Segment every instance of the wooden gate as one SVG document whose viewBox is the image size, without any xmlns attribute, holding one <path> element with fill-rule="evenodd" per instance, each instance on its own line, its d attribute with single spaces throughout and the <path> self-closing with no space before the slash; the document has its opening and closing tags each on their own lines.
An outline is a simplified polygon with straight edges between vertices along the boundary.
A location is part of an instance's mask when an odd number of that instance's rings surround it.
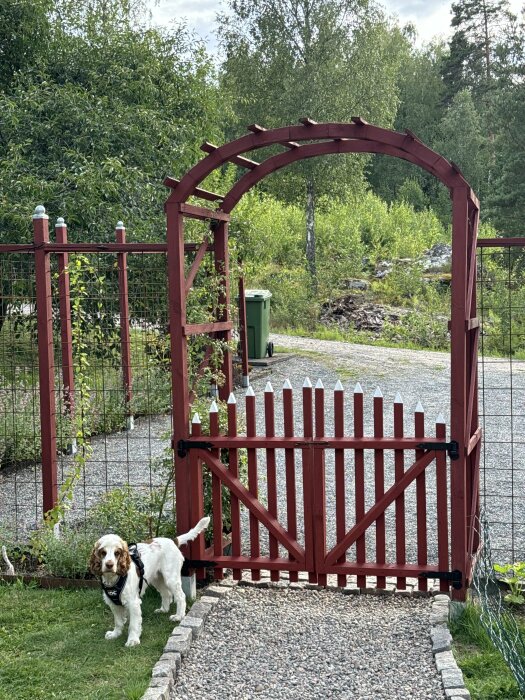
<svg viewBox="0 0 525 700">
<path fill-rule="evenodd" d="M 385 589 L 387 577 L 396 577 L 396 588 L 405 590 L 408 578 L 416 578 L 419 590 L 427 590 L 427 578 L 440 578 L 440 590 L 462 586 L 462 572 L 450 570 L 449 545 L 448 453 L 453 460 L 457 455 L 457 443 L 446 443 L 446 426 L 439 416 L 432 436 L 425 435 L 425 416 L 420 403 L 414 410 L 412 436 L 404 436 L 405 416 L 401 396 L 397 396 L 392 408 L 393 436 L 385 438 L 383 398 L 379 389 L 373 397 L 372 436 L 365 436 L 364 394 L 358 383 L 353 393 L 352 436 L 346 435 L 344 389 L 339 381 L 334 389 L 332 406 L 325 407 L 325 390 L 320 380 L 314 389 L 307 379 L 302 388 L 302 426 L 294 426 L 294 393 L 289 381 L 284 384 L 279 412 L 282 416 L 282 428 L 276 433 L 274 388 L 268 383 L 264 395 L 264 435 L 256 434 L 256 396 L 250 387 L 245 398 L 246 435 L 237 434 L 237 403 L 232 393 L 228 401 L 228 430 L 219 435 L 217 403 L 213 402 L 209 413 L 210 435 L 202 436 L 200 416 L 193 417 L 191 437 L 178 443 L 178 454 L 186 460 L 194 490 L 191 505 L 192 522 L 203 516 L 203 464 L 212 471 L 212 489 L 214 546 L 205 552 L 203 541 L 194 543 L 190 557 L 199 560 L 214 560 L 216 578 L 222 578 L 222 569 L 232 567 L 234 578 L 240 579 L 242 569 L 250 569 L 252 579 L 259 580 L 261 570 L 270 570 L 272 581 L 279 581 L 281 571 L 288 571 L 290 580 L 298 581 L 298 571 L 308 572 L 310 582 L 326 585 L 328 574 L 337 574 L 337 585 L 346 586 L 349 575 L 357 576 L 356 583 L 361 589 L 371 585 Z M 223 554 L 223 543 L 217 534 L 223 530 L 221 488 L 230 492 L 232 554 Z M 390 508 L 395 526 L 393 536 L 387 537 L 386 514 Z M 240 478 L 239 459 L 247 460 L 247 483 Z M 327 488 L 334 494 L 335 508 L 327 509 Z M 328 413 L 333 420 L 333 434 L 328 436 L 325 424 Z M 261 530 L 268 532 L 268 547 L 261 547 Z M 335 533 L 335 541 L 328 547 L 326 534 Z M 261 480 L 267 483 L 266 494 L 259 493 Z M 241 505 L 247 509 L 246 517 L 241 519 Z M 407 491 L 412 484 L 416 486 L 407 499 Z M 373 585 L 365 577 L 374 576 Z"/>
</svg>

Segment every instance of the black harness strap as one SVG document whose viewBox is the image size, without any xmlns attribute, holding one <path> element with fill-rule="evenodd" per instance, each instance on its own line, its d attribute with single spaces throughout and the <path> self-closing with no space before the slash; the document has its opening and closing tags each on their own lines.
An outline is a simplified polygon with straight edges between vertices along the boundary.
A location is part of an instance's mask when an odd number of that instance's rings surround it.
<svg viewBox="0 0 525 700">
<path fill-rule="evenodd" d="M 128 575 L 126 574 L 119 577 L 115 585 L 113 586 L 106 586 L 101 579 L 101 585 L 104 592 L 115 605 L 122 605 L 121 599 L 121 595 L 127 580 Z M 130 556 L 135 565 L 139 579 L 139 596 L 141 594 L 144 582 L 148 583 L 144 575 L 144 564 L 142 560 L 136 544 L 134 543 L 128 545 Z"/>
</svg>

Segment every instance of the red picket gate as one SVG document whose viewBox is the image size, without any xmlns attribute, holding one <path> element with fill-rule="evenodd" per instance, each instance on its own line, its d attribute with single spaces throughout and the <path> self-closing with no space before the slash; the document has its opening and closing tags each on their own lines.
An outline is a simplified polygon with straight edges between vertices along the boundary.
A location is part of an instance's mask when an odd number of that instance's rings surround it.
<svg viewBox="0 0 525 700">
<path fill-rule="evenodd" d="M 413 437 L 404 436 L 404 406 L 398 394 L 393 407 L 394 437 L 385 437 L 383 428 L 384 412 L 382 394 L 376 391 L 373 401 L 373 437 L 364 437 L 364 394 L 358 384 L 353 395 L 353 436 L 345 436 L 344 389 L 338 381 L 333 394 L 334 435 L 328 436 L 325 429 L 325 390 L 320 380 L 314 388 L 307 379 L 302 390 L 302 428 L 299 435 L 295 433 L 293 389 L 287 380 L 282 391 L 283 430 L 276 436 L 274 394 L 270 383 L 266 387 L 264 401 L 265 435 L 256 435 L 256 396 L 251 388 L 247 390 L 245 411 L 247 427 L 246 435 L 237 435 L 237 404 L 232 393 L 228 402 L 228 431 L 219 435 L 217 406 L 213 402 L 210 412 L 210 436 L 201 436 L 200 417 L 194 416 L 191 436 L 177 445 L 179 456 L 186 459 L 192 483 L 191 518 L 195 522 L 203 516 L 202 464 L 212 471 L 213 533 L 223 532 L 221 489 L 225 486 L 230 492 L 232 553 L 223 554 L 221 537 L 215 536 L 213 548 L 205 552 L 203 541 L 195 543 L 190 556 L 203 561 L 207 555 L 216 565 L 215 576 L 222 579 L 222 568 L 232 568 L 234 578 L 240 579 L 242 569 L 250 569 L 252 579 L 259 580 L 261 570 L 271 570 L 271 581 L 279 581 L 280 571 L 289 571 L 290 581 L 298 581 L 298 571 L 308 572 L 310 581 L 326 586 L 327 574 L 338 574 L 338 585 L 345 587 L 348 575 L 357 575 L 357 587 L 366 587 L 366 576 L 376 576 L 378 588 L 386 588 L 386 577 L 397 577 L 397 589 L 406 590 L 406 577 L 417 577 L 419 590 L 427 590 L 427 578 L 441 578 L 440 589 L 448 592 L 449 585 L 461 585 L 461 572 L 449 572 L 449 527 L 447 450 L 453 459 L 457 451 L 456 443 L 446 443 L 446 427 L 441 417 L 436 424 L 434 437 L 425 436 L 424 414 L 420 404 L 415 410 Z M 334 470 L 335 512 L 327 515 L 327 479 L 325 461 L 328 452 L 333 453 Z M 391 505 L 395 511 L 395 554 L 387 563 L 385 513 Z M 286 483 L 286 507 L 278 508 L 277 452 L 284 451 L 283 471 Z M 365 483 L 365 452 L 373 452 L 373 505 L 367 508 L 371 487 Z M 415 561 L 407 561 L 407 521 L 414 520 L 410 531 L 418 533 Z M 385 454 L 393 452 L 395 469 L 392 483 L 385 488 Z M 248 482 L 246 487 L 239 477 L 239 450 L 247 450 Z M 437 560 L 428 562 L 428 529 L 437 534 Z M 405 495 L 408 487 L 415 482 L 415 512 L 407 514 Z M 243 540 L 240 509 L 241 503 L 249 512 L 249 536 Z M 267 490 L 265 507 L 258 490 L 260 478 L 258 467 L 261 463 Z M 298 504 L 296 462 L 298 454 L 301 467 L 302 507 Z M 269 552 L 261 554 L 260 527 L 268 530 Z M 435 469 L 435 492 L 427 490 L 426 472 Z M 426 503 L 434 499 L 435 523 L 430 523 Z M 327 533 L 336 529 L 336 545 L 327 548 Z M 365 536 L 368 531 L 375 535 L 375 548 L 371 553 Z M 353 483 L 353 502 L 347 511 L 347 485 Z M 298 539 L 298 522 L 302 518 L 305 537 Z M 349 559 L 348 551 L 354 545 L 355 555 Z M 278 510 L 286 511 L 286 524 Z M 279 548 L 286 551 L 288 556 L 279 555 Z M 349 523 L 348 510 L 354 512 Z M 262 451 L 265 459 L 257 461 Z"/>
</svg>

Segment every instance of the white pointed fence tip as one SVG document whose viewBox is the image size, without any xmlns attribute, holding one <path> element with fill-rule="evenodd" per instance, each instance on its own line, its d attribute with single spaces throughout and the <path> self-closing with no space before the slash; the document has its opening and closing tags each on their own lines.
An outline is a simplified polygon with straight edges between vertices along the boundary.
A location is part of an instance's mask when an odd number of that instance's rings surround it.
<svg viewBox="0 0 525 700">
<path fill-rule="evenodd" d="M 379 387 L 377 387 L 374 393 L 374 398 L 383 398 L 383 396 L 382 392 Z"/>
<path fill-rule="evenodd" d="M 342 384 L 340 380 L 338 380 L 334 388 L 334 391 L 343 391 L 344 389 Z"/>
<path fill-rule="evenodd" d="M 292 389 L 292 386 L 289 379 L 284 380 L 283 389 Z"/>
<path fill-rule="evenodd" d="M 218 407 L 216 402 L 214 399 L 211 404 L 209 409 L 209 413 L 218 413 Z"/>
<path fill-rule="evenodd" d="M 321 380 L 322 379 L 318 379 L 315 386 L 316 389 L 324 389 L 324 386 Z"/>
<path fill-rule="evenodd" d="M 270 381 L 268 381 L 265 387 L 265 393 L 273 393 L 273 387 Z"/>
<path fill-rule="evenodd" d="M 42 205 L 37 205 L 34 211 L 33 218 L 33 219 L 42 218 L 47 218 L 45 207 Z"/>
<path fill-rule="evenodd" d="M 61 227 L 65 226 L 65 221 L 63 217 L 59 217 L 56 222 L 55 227 Z"/>
<path fill-rule="evenodd" d="M 439 413 L 436 419 L 435 423 L 441 425 L 441 424 L 445 424 L 445 420 L 442 414 L 440 413 Z"/>
<path fill-rule="evenodd" d="M 303 388 L 312 388 L 312 385 L 310 379 L 307 377 L 306 377 L 303 384 Z"/>
<path fill-rule="evenodd" d="M 418 401 L 418 402 L 415 409 L 415 413 L 423 413 L 425 412 L 423 407 L 420 401 Z"/>
<path fill-rule="evenodd" d="M 125 227 L 123 222 L 122 221 L 118 221 L 116 225 L 116 228 L 119 229 L 124 229 Z"/>
<path fill-rule="evenodd" d="M 192 424 L 201 424 L 201 420 L 199 414 L 197 413 L 195 413 L 192 420 Z"/>
<path fill-rule="evenodd" d="M 359 394 L 363 394 L 363 389 L 360 383 L 359 382 L 355 385 L 354 389 L 354 393 Z"/>
<path fill-rule="evenodd" d="M 250 397 L 255 396 L 254 390 L 253 390 L 252 386 L 249 386 L 247 390 L 245 395 L 246 397 Z"/>
<path fill-rule="evenodd" d="M 228 404 L 236 404 L 236 398 L 233 392 L 231 392 L 228 398 L 227 403 Z"/>
<path fill-rule="evenodd" d="M 398 392 L 395 397 L 394 402 L 396 404 L 401 404 L 403 403 L 403 399 L 400 393 Z"/>
</svg>

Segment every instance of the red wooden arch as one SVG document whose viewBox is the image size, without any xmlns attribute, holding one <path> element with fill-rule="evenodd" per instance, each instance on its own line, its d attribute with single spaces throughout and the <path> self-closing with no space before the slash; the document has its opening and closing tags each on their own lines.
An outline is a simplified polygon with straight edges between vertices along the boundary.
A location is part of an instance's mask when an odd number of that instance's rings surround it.
<svg viewBox="0 0 525 700">
<path fill-rule="evenodd" d="M 228 279 L 228 224 L 231 212 L 243 195 L 268 175 L 296 161 L 334 153 L 377 153 L 404 159 L 429 172 L 449 189 L 452 202 L 452 293 L 450 331 L 451 337 L 451 439 L 458 442 L 460 456 L 451 469 L 451 491 L 452 567 L 468 573 L 478 545 L 473 524 L 478 518 L 478 469 L 481 433 L 478 424 L 477 393 L 477 355 L 479 324 L 476 315 L 476 245 L 479 210 L 478 200 L 457 166 L 430 149 L 411 132 L 400 133 L 368 124 L 358 116 L 349 123 L 317 123 L 310 119 L 303 119 L 301 124 L 267 130 L 257 124 L 248 127 L 250 133 L 220 147 L 207 143 L 201 148 L 209 154 L 187 172 L 180 181 L 168 177 L 164 183 L 173 190 L 166 203 L 171 349 L 174 405 L 173 410 L 174 444 L 189 437 L 189 409 L 191 390 L 188 378 L 187 355 L 187 337 L 194 333 L 206 333 L 225 340 L 230 340 L 232 326 L 228 313 L 230 295 Z M 199 264 L 207 252 L 213 252 L 216 270 L 223 276 L 222 315 L 211 324 L 189 325 L 186 320 L 186 299 Z M 196 255 L 187 280 L 185 276 L 184 245 L 184 217 L 191 217 L 212 222 L 213 242 L 203 244 Z M 185 533 L 193 524 L 190 479 L 185 458 L 175 455 L 175 468 L 177 487 L 177 530 Z M 224 196 L 200 188 L 208 175 L 229 161 L 247 170 Z M 263 148 L 280 144 L 284 151 L 259 163 L 245 155 Z M 226 358 L 224 365 L 225 384 L 220 390 L 221 398 L 226 399 L 233 388 L 231 358 Z M 216 203 L 213 209 L 188 203 L 190 196 Z"/>
</svg>

